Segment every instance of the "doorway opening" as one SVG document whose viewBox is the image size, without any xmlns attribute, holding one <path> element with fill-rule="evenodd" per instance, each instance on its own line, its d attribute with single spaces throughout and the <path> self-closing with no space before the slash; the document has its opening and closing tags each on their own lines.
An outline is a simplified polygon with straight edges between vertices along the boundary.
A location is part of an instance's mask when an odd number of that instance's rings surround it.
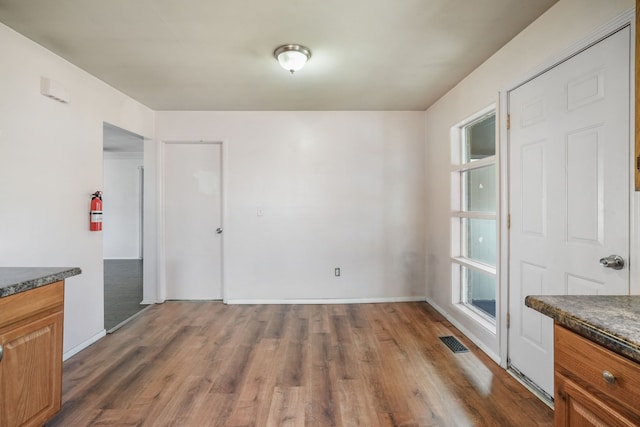
<svg viewBox="0 0 640 427">
<path fill-rule="evenodd" d="M 106 123 L 103 126 L 103 160 L 104 164 L 103 213 L 104 303 L 104 323 L 107 333 L 112 333 L 149 305 L 143 305 L 143 244 L 144 146 L 143 137 Z"/>
</svg>

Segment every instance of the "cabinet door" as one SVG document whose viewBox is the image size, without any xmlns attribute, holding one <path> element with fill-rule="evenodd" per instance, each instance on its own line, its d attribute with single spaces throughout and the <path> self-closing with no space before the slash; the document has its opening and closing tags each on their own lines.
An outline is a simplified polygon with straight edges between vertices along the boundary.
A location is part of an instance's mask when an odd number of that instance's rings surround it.
<svg viewBox="0 0 640 427">
<path fill-rule="evenodd" d="M 594 394 L 587 391 L 562 375 L 556 374 L 555 377 L 556 386 L 554 423 L 556 427 L 563 426 L 614 426 L 637 427 L 637 423 L 632 421 L 623 414 L 614 409 L 601 400 Z"/>
<path fill-rule="evenodd" d="M 62 333 L 63 315 L 61 311 L 45 317 L 41 317 L 13 329 L 5 329 L 0 336 L 0 344 L 3 348 L 3 357 L 0 363 L 0 426 L 40 426 L 59 410 L 61 405 L 62 347 Z"/>
</svg>

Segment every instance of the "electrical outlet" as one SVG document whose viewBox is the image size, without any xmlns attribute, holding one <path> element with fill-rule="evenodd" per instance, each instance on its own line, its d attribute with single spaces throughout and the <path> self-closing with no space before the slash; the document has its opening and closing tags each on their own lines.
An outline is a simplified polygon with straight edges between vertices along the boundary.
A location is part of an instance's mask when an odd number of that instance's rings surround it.
<svg viewBox="0 0 640 427">
<path fill-rule="evenodd" d="M 334 271 L 335 276 L 338 277 L 341 275 L 340 268 L 335 268 Z"/>
</svg>

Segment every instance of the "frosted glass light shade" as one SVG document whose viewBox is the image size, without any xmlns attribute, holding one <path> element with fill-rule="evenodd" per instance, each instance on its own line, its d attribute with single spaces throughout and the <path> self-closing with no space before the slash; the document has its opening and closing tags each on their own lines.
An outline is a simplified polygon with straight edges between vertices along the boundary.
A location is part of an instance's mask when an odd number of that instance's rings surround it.
<svg viewBox="0 0 640 427">
<path fill-rule="evenodd" d="M 282 67 L 293 74 L 296 71 L 300 70 L 311 56 L 311 52 L 308 48 L 298 45 L 290 44 L 278 47 L 274 52 L 274 55 Z"/>
</svg>

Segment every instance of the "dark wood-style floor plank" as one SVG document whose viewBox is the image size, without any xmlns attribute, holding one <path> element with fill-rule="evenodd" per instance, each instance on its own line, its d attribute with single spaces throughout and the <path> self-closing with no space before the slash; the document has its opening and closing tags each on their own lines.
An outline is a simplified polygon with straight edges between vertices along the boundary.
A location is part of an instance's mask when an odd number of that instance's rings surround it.
<svg viewBox="0 0 640 427">
<path fill-rule="evenodd" d="M 63 380 L 63 409 L 47 426 L 271 426 L 552 426 L 552 411 L 471 343 L 426 303 L 401 303 L 346 305 L 228 305 L 212 302 L 168 302 L 151 308 L 116 332 L 106 337 L 64 363 Z M 469 353 L 453 354 L 437 337 L 454 334 L 470 349 Z"/>
<path fill-rule="evenodd" d="M 139 259 L 110 259 L 104 261 L 104 321 L 106 330 L 110 331 L 118 325 L 148 306 L 147 304 L 141 306 L 141 301 L 143 301 L 143 261 Z"/>
</svg>

